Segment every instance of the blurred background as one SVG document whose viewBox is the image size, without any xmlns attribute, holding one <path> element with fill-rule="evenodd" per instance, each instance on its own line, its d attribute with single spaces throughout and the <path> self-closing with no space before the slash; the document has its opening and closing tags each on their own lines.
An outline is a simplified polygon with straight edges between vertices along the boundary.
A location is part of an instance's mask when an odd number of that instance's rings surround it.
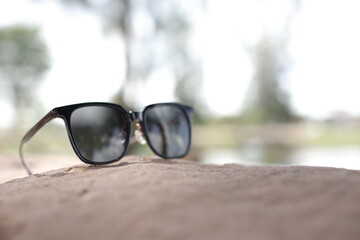
<svg viewBox="0 0 360 240">
<path fill-rule="evenodd" d="M 305 165 L 338 167 L 350 169 L 360 169 L 360 70 L 360 27 L 360 2 L 352 0 L 155 0 L 15 0 L 0 2 L 0 159 L 2 179 L 24 175 L 17 152 L 20 139 L 32 125 L 54 107 L 88 101 L 106 101 L 120 104 L 131 110 L 140 111 L 146 105 L 157 102 L 178 101 L 195 107 L 193 147 L 188 159 L 211 164 L 237 163 L 253 165 Z M 55 120 L 42 129 L 26 147 L 26 155 L 38 172 L 80 163 L 73 152 L 67 138 L 65 127 L 61 120 Z M 147 147 L 133 146 L 129 154 L 152 155 Z"/>
</svg>

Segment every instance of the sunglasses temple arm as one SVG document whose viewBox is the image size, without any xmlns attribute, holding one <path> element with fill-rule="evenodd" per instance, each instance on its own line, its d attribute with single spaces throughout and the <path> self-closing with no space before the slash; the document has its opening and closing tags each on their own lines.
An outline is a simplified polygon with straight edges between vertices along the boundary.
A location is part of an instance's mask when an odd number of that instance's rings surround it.
<svg viewBox="0 0 360 240">
<path fill-rule="evenodd" d="M 43 126 L 53 119 L 57 117 L 58 117 L 57 112 L 56 110 L 52 110 L 47 114 L 29 130 L 22 139 L 20 144 L 19 151 L 21 161 L 24 167 L 29 175 L 32 175 L 32 172 L 28 163 L 24 157 L 23 152 L 24 145 L 40 130 Z"/>
</svg>

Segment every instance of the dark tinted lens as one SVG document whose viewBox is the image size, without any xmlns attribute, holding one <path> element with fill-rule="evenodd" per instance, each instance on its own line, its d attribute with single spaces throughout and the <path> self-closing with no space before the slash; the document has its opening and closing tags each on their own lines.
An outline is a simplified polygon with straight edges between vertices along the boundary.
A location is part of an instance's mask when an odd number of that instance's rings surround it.
<svg viewBox="0 0 360 240">
<path fill-rule="evenodd" d="M 172 105 L 159 105 L 146 109 L 144 115 L 144 121 L 146 128 L 147 134 L 149 139 L 149 143 L 153 150 L 159 155 L 168 158 L 181 157 L 186 154 L 188 150 L 190 145 L 191 129 L 189 120 L 186 115 L 184 111 L 180 107 Z"/>
<path fill-rule="evenodd" d="M 77 109 L 72 113 L 70 120 L 70 125 L 74 141 L 77 148 L 81 155 L 87 160 L 96 163 L 103 163 L 113 161 L 123 155 L 125 151 L 129 132 L 126 116 L 122 111 L 108 107 L 100 106 L 90 106 Z"/>
</svg>

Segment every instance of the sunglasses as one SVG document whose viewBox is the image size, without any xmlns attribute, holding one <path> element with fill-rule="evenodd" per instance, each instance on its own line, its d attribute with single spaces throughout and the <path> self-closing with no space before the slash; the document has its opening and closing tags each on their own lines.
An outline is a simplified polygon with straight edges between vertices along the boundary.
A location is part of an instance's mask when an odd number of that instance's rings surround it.
<svg viewBox="0 0 360 240">
<path fill-rule="evenodd" d="M 79 158 L 86 163 L 96 165 L 109 164 L 120 160 L 125 154 L 130 143 L 134 142 L 131 138 L 131 123 L 136 120 L 135 140 L 142 144 L 147 143 L 155 154 L 165 159 L 178 158 L 184 157 L 188 153 L 191 143 L 191 116 L 193 112 L 193 108 L 179 103 L 161 103 L 149 105 L 141 112 L 136 112 L 128 111 L 119 105 L 108 103 L 100 103 L 84 103 L 58 107 L 53 109 L 28 131 L 21 141 L 19 150 L 21 161 L 28 174 L 32 174 L 30 167 L 23 155 L 23 146 L 47 123 L 56 118 L 60 118 L 64 120 L 69 138 L 74 151 Z"/>
</svg>

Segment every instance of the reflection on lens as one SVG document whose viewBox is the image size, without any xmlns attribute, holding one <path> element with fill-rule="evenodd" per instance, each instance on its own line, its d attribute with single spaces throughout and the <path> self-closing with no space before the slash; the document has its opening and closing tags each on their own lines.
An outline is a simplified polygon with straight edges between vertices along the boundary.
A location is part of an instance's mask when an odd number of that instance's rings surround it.
<svg viewBox="0 0 360 240">
<path fill-rule="evenodd" d="M 180 157 L 184 156 L 187 152 L 189 148 L 190 142 L 190 130 L 190 124 L 183 110 L 179 107 L 172 105 L 158 105 L 145 110 L 144 117 L 144 121 L 150 145 L 157 154 L 166 158 L 171 158 Z"/>
<path fill-rule="evenodd" d="M 73 137 L 76 146 L 81 155 L 87 160 L 96 163 L 101 163 L 113 161 L 123 155 L 125 147 L 128 132 L 125 115 L 119 110 L 108 107 L 100 106 L 90 106 L 77 109 L 72 113 L 70 120 L 70 124 Z"/>
</svg>

